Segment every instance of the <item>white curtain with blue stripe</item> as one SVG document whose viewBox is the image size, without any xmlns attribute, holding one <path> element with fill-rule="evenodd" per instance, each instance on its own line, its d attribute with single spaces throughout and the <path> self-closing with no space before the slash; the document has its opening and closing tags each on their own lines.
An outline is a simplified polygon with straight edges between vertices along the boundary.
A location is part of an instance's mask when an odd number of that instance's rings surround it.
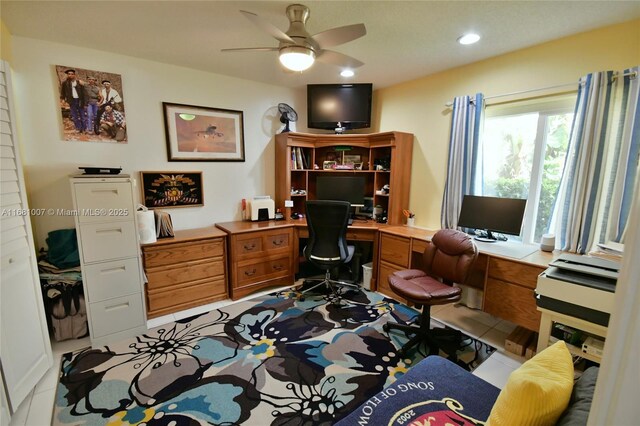
<svg viewBox="0 0 640 426">
<path fill-rule="evenodd" d="M 481 174 L 478 168 L 482 166 L 480 144 L 481 127 L 484 114 L 484 96 L 479 92 L 475 97 L 467 96 L 455 97 L 453 104 L 447 175 L 441 212 L 441 225 L 443 229 L 451 228 L 456 229 L 462 201 L 464 195 L 471 195 L 479 193 L 480 178 Z"/>
<path fill-rule="evenodd" d="M 638 66 L 619 73 L 611 71 L 592 73 L 581 79 L 565 165 L 559 191 L 556 215 L 558 220 L 561 249 L 584 254 L 593 249 L 595 244 L 610 241 L 623 242 L 639 166 L 640 128 L 639 81 Z"/>
</svg>

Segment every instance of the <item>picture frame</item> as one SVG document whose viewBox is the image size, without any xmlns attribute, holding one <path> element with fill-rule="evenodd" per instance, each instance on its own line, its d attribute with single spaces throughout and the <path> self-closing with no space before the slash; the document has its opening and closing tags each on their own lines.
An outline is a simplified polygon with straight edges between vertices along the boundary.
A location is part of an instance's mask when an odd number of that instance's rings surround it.
<svg viewBox="0 0 640 426">
<path fill-rule="evenodd" d="M 203 180 L 201 171 L 141 171 L 142 204 L 150 209 L 157 208 L 171 208 L 204 206 Z"/>
<path fill-rule="evenodd" d="M 344 154 L 343 157 L 343 164 L 353 164 L 362 163 L 361 156 L 362 155 L 356 154 Z"/>
<path fill-rule="evenodd" d="M 244 135 L 243 124 L 243 111 L 163 102 L 163 105 L 168 161 L 245 161 Z"/>
<path fill-rule="evenodd" d="M 337 167 L 337 162 L 335 161 L 324 161 L 323 164 L 323 169 L 326 170 L 335 169 L 336 165 Z"/>
<path fill-rule="evenodd" d="M 108 71 L 87 69 L 79 67 L 64 65 L 55 65 L 54 68 L 58 84 L 56 89 L 59 96 L 58 104 L 62 134 L 62 140 L 73 142 L 100 142 L 122 144 L 128 144 L 127 127 L 122 75 Z"/>
</svg>

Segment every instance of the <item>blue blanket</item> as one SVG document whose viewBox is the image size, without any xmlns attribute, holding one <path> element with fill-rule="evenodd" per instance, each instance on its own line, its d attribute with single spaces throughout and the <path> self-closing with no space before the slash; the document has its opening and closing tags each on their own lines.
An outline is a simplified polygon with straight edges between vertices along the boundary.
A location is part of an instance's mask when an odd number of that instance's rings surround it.
<svg viewBox="0 0 640 426">
<path fill-rule="evenodd" d="M 439 356 L 429 356 L 410 369 L 404 376 L 368 400 L 335 425 L 344 426 L 367 426 L 396 425 L 401 426 L 454 424 L 459 425 L 473 425 L 484 424 L 499 393 L 499 389 L 466 371 L 457 365 Z"/>
</svg>

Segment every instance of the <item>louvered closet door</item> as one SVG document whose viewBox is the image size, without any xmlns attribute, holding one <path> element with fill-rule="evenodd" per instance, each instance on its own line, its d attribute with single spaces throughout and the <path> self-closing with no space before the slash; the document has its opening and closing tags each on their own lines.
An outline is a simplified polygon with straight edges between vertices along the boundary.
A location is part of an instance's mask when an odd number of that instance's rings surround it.
<svg viewBox="0 0 640 426">
<path fill-rule="evenodd" d="M 11 96 L 11 87 L 8 63 L 0 61 L 0 206 L 1 210 L 0 245 L 1 268 L 0 273 L 0 354 L 2 374 L 12 412 L 16 410 L 18 406 L 35 386 L 52 364 L 52 358 L 35 258 L 35 251 L 27 202 L 21 163 L 15 137 L 15 126 Z"/>
</svg>

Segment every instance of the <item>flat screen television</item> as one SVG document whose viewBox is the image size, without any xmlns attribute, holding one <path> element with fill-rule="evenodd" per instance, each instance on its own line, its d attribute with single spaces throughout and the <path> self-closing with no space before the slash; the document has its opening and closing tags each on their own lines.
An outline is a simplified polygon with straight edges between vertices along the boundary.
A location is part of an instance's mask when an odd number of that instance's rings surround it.
<svg viewBox="0 0 640 426">
<path fill-rule="evenodd" d="M 307 111 L 309 128 L 335 130 L 338 126 L 347 129 L 369 128 L 371 124 L 372 92 L 372 83 L 361 84 L 313 84 L 307 85 Z"/>
<path fill-rule="evenodd" d="M 318 176 L 316 180 L 316 199 L 321 200 L 330 200 L 347 201 L 353 206 L 365 206 L 365 178 L 361 176 Z"/>
<path fill-rule="evenodd" d="M 468 228 L 473 228 L 477 230 L 484 230 L 486 233 L 486 237 L 475 236 L 477 240 L 489 242 L 494 242 L 499 239 L 492 232 L 513 235 L 520 235 L 526 203 L 525 199 L 502 198 L 494 197 L 465 195 L 462 204 L 457 226 Z"/>
</svg>

